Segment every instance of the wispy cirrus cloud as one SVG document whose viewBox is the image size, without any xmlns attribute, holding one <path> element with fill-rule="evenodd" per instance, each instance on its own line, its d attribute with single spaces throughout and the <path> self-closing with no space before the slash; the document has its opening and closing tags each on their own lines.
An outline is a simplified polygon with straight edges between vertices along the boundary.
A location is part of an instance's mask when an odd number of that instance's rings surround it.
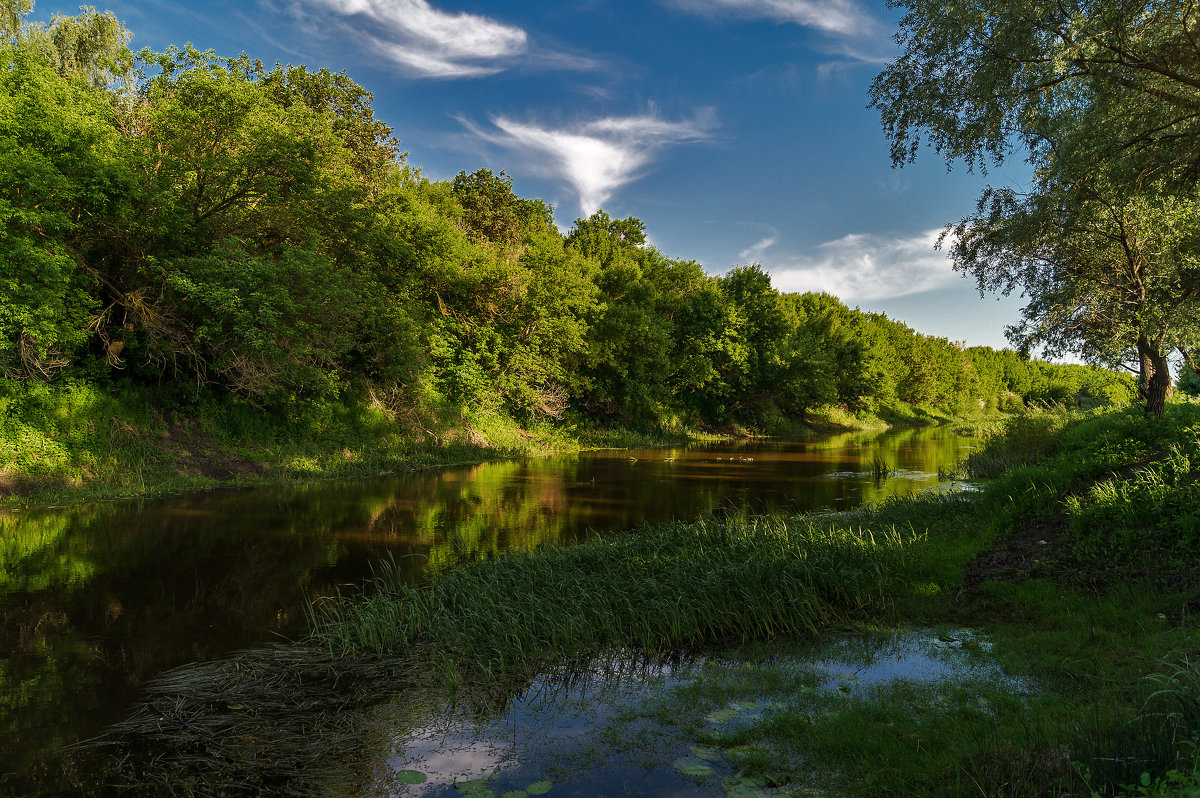
<svg viewBox="0 0 1200 798">
<path fill-rule="evenodd" d="M 889 29 L 873 15 L 853 0 L 659 0 L 683 11 L 713 18 L 734 17 L 745 19 L 768 19 L 780 24 L 793 24 L 824 33 L 824 41 L 815 45 L 818 50 L 849 60 L 824 66 L 826 73 L 840 65 L 857 62 L 884 63 L 894 56 L 894 49 L 889 38 Z"/>
<path fill-rule="evenodd" d="M 739 259 L 744 262 L 757 262 L 762 260 L 765 252 L 777 242 L 778 238 L 778 233 L 771 227 L 771 233 L 756 243 L 745 249 L 739 253 Z"/>
<path fill-rule="evenodd" d="M 664 0 L 670 4 L 685 11 L 713 17 L 732 15 L 747 18 L 764 18 L 786 23 L 792 23 L 843 36 L 857 36 L 876 33 L 880 23 L 871 15 L 851 0 Z"/>
<path fill-rule="evenodd" d="M 909 236 L 887 237 L 870 234 L 853 234 L 818 245 L 816 254 L 802 257 L 790 256 L 774 261 L 763 259 L 764 267 L 770 272 L 774 286 L 784 292 L 825 291 L 849 302 L 887 299 L 925 292 L 961 283 L 962 277 L 956 273 L 946 252 L 935 248 L 943 230 L 936 229 Z"/>
<path fill-rule="evenodd" d="M 530 48 L 529 35 L 523 28 L 476 14 L 447 12 L 434 7 L 426 0 L 313 0 L 304 7 L 303 13 L 310 14 L 315 6 L 333 13 L 372 49 L 384 55 L 414 76 L 445 79 L 488 76 L 509 68 L 519 59 L 528 56 Z"/>
<path fill-rule="evenodd" d="M 656 155 L 666 146 L 707 139 L 717 124 L 712 109 L 702 109 L 691 120 L 671 121 L 662 118 L 652 109 L 640 116 L 606 117 L 555 127 L 498 116 L 491 118 L 491 127 L 486 129 L 462 117 L 458 119 L 476 138 L 516 153 L 525 160 L 527 167 L 543 176 L 568 183 L 577 195 L 580 208 L 585 217 L 599 208 L 621 187 L 641 177 L 651 166 Z"/>
</svg>

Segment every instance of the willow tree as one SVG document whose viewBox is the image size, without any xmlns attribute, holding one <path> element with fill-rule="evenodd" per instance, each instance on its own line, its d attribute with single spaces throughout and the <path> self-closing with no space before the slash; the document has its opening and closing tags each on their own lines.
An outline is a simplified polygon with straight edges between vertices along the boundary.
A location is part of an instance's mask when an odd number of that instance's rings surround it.
<svg viewBox="0 0 1200 798">
<path fill-rule="evenodd" d="M 92 6 L 82 6 L 80 14 L 73 16 L 54 14 L 49 23 L 31 22 L 28 18 L 34 7 L 34 0 L 0 0 L 0 41 L 40 54 L 64 78 L 81 78 L 96 88 L 104 88 L 115 82 L 132 79 L 133 55 L 127 47 L 132 35 L 112 12 L 98 12 Z"/>
<path fill-rule="evenodd" d="M 1020 152 L 1036 170 L 1028 193 L 987 189 L 977 211 L 957 225 L 958 242 L 952 249 L 957 268 L 974 276 L 982 290 L 1022 291 L 1029 299 L 1024 322 L 1009 331 L 1015 343 L 1044 342 L 1053 351 L 1073 350 L 1099 362 L 1118 362 L 1122 353 L 1136 353 L 1149 410 L 1159 414 L 1170 386 L 1165 359 L 1171 345 L 1186 353 L 1196 339 L 1186 320 L 1195 310 L 1196 213 L 1193 187 L 1200 170 L 1200 10 L 1194 0 L 1014 0 L 889 0 L 892 6 L 906 9 L 896 39 L 904 50 L 872 83 L 871 104 L 880 110 L 895 165 L 908 164 L 927 143 L 948 161 L 986 170 Z"/>
<path fill-rule="evenodd" d="M 1006 293 L 1021 289 L 1028 299 L 1020 322 L 1007 330 L 1010 338 L 1024 349 L 1039 343 L 1050 356 L 1074 352 L 1095 363 L 1126 368 L 1141 374 L 1140 392 L 1148 411 L 1161 418 L 1172 387 L 1166 354 L 1174 348 L 1184 351 L 1200 334 L 1200 197 L 1123 190 L 1097 180 L 1058 191 L 1046 186 L 1025 196 L 1009 190 L 989 192 L 977 213 L 955 226 L 951 253 L 957 265 L 975 275 L 981 288 Z"/>
</svg>

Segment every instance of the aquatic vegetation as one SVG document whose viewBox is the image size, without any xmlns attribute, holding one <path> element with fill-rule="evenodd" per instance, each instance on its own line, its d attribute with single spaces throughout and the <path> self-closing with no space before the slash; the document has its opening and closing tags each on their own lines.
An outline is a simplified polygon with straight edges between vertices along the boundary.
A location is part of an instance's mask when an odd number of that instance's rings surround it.
<svg viewBox="0 0 1200 798">
<path fill-rule="evenodd" d="M 420 650 L 455 664 L 485 672 L 535 669 L 543 662 L 589 654 L 607 645 L 651 652 L 709 643 L 813 635 L 828 625 L 868 614 L 887 616 L 894 595 L 918 569 L 915 547 L 924 534 L 901 528 L 852 529 L 834 525 L 821 518 L 750 517 L 667 524 L 628 534 L 469 564 L 418 588 L 383 577 L 364 595 L 319 600 L 312 605 L 313 640 L 335 652 L 408 654 Z"/>
<path fill-rule="evenodd" d="M 386 702 L 371 717 L 390 734 L 382 743 L 362 714 L 326 702 L 332 714 L 264 732 L 243 708 L 273 703 L 206 680 L 193 701 L 195 679 L 178 680 L 144 718 L 141 733 L 161 766 L 166 749 L 181 757 L 180 773 L 197 766 L 196 750 L 221 753 L 212 772 L 242 781 L 291 779 L 313 750 L 335 763 L 329 740 L 374 739 L 358 767 L 385 780 L 387 795 L 517 795 L 547 781 L 550 795 L 583 784 L 603 794 L 608 778 L 700 789 L 719 795 L 1119 795 L 1187 795 L 1200 727 L 1194 582 L 1165 580 L 1121 562 L 1097 562 L 1088 541 L 1117 537 L 1134 517 L 1162 543 L 1143 564 L 1196 566 L 1196 552 L 1184 535 L 1188 506 L 1171 503 L 1192 488 L 1191 448 L 1200 408 L 1173 408 L 1159 427 L 1132 413 L 1081 417 L 1047 438 L 1036 461 L 1011 469 L 976 492 L 911 496 L 848 512 L 800 516 L 735 513 L 690 524 L 663 524 L 570 547 L 555 546 L 463 564 L 416 588 L 394 573 L 382 573 L 365 590 L 314 603 L 312 643 L 329 672 L 400 661 L 451 705 L 461 735 L 486 729 L 499 740 L 536 739 L 550 758 L 523 747 L 466 750 L 475 767 L 428 764 L 438 742 L 413 747 L 399 730 L 421 728 L 411 695 L 356 682 L 356 689 Z M 834 630 L 851 625 L 880 632 L 863 640 L 886 640 L 900 620 L 930 624 L 917 631 L 923 664 L 884 680 L 873 676 L 871 662 L 910 663 L 909 655 L 880 644 L 847 643 Z M 259 679 L 243 666 L 235 676 L 294 697 L 305 677 Z M 554 681 L 581 688 L 574 711 L 547 709 Z M 631 667 L 604 665 L 605 657 L 646 656 L 659 663 L 661 680 Z M 579 719 L 555 736 L 530 721 L 572 713 Z M 597 668 L 620 685 L 612 703 L 587 678 Z M 265 762 L 246 741 L 279 740 L 271 754 L 288 762 Z M 720 661 L 712 646 L 743 643 L 736 655 Z M 808 640 L 824 646 L 825 656 L 797 657 Z M 1072 529 L 1071 513 L 1091 519 L 1085 529 Z M 319 745 L 302 731 L 305 722 L 324 739 Z M 939 667 L 947 661 L 963 666 L 950 677 Z"/>
</svg>

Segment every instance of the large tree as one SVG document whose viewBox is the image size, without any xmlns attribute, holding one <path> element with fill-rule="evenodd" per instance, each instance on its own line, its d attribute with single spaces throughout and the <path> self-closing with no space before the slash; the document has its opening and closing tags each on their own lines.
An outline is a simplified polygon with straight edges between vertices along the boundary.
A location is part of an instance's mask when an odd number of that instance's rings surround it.
<svg viewBox="0 0 1200 798">
<path fill-rule="evenodd" d="M 1185 352 L 1200 333 L 1200 197 L 1129 191 L 1098 180 L 1074 184 L 1067 192 L 1044 188 L 1024 196 L 1011 191 L 992 192 L 978 213 L 959 223 L 951 250 L 956 264 L 975 275 L 981 287 L 1006 293 L 1020 289 L 1029 298 L 1020 323 L 1009 328 L 1009 337 L 1025 349 L 1040 343 L 1052 356 L 1073 351 L 1092 361 L 1141 373 L 1140 393 L 1150 412 L 1161 418 L 1171 387 L 1167 354 L 1173 347 Z"/>
<path fill-rule="evenodd" d="M 906 10 L 896 37 L 903 53 L 876 77 L 869 96 L 891 141 L 893 162 L 898 165 L 914 160 L 922 144 L 929 144 L 948 160 L 964 159 L 970 167 L 1002 162 L 1019 142 L 1027 147 L 1036 163 L 1051 156 L 1060 144 L 1065 122 L 1073 121 L 1082 105 L 1088 107 L 1100 136 L 1080 135 L 1074 144 L 1091 147 L 1106 159 L 1129 158 L 1128 165 L 1155 170 L 1183 166 L 1193 177 L 1200 164 L 1200 8 L 1194 0 L 888 0 L 890 6 Z"/>
<path fill-rule="evenodd" d="M 1096 362 L 1120 363 L 1132 354 L 1139 367 L 1148 410 L 1160 416 L 1170 385 L 1166 356 L 1172 346 L 1184 351 L 1195 338 L 1197 225 L 1194 185 L 1200 170 L 1200 11 L 1194 1 L 1058 0 L 980 1 L 889 0 L 906 11 L 897 38 L 904 52 L 874 79 L 870 102 L 880 110 L 896 166 L 912 161 L 925 142 L 951 163 L 962 158 L 970 168 L 994 166 L 1020 150 L 1036 171 L 1029 192 L 987 189 L 976 211 L 956 226 L 952 252 L 956 267 L 975 276 L 981 290 L 1020 291 L 1029 299 L 1024 322 L 1009 330 L 1018 345 L 1044 344 L 1053 352 L 1075 351 Z"/>
</svg>

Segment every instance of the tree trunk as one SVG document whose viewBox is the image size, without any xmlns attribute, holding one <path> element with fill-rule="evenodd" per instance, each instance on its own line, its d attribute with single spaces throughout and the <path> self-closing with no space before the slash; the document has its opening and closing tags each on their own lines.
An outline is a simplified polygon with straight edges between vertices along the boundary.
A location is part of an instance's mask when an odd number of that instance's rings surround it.
<svg viewBox="0 0 1200 798">
<path fill-rule="evenodd" d="M 1165 414 L 1165 406 L 1172 393 L 1172 387 L 1169 365 L 1166 357 L 1159 347 L 1153 344 L 1145 334 L 1139 336 L 1138 347 L 1142 370 L 1139 388 L 1139 392 L 1146 403 L 1145 412 L 1147 416 L 1153 415 L 1155 419 L 1162 419 Z"/>
<path fill-rule="evenodd" d="M 1141 335 L 1138 340 L 1139 371 L 1138 390 L 1138 399 L 1143 402 L 1149 402 L 1151 375 L 1155 372 L 1150 358 L 1150 344 L 1147 336 Z"/>
</svg>

